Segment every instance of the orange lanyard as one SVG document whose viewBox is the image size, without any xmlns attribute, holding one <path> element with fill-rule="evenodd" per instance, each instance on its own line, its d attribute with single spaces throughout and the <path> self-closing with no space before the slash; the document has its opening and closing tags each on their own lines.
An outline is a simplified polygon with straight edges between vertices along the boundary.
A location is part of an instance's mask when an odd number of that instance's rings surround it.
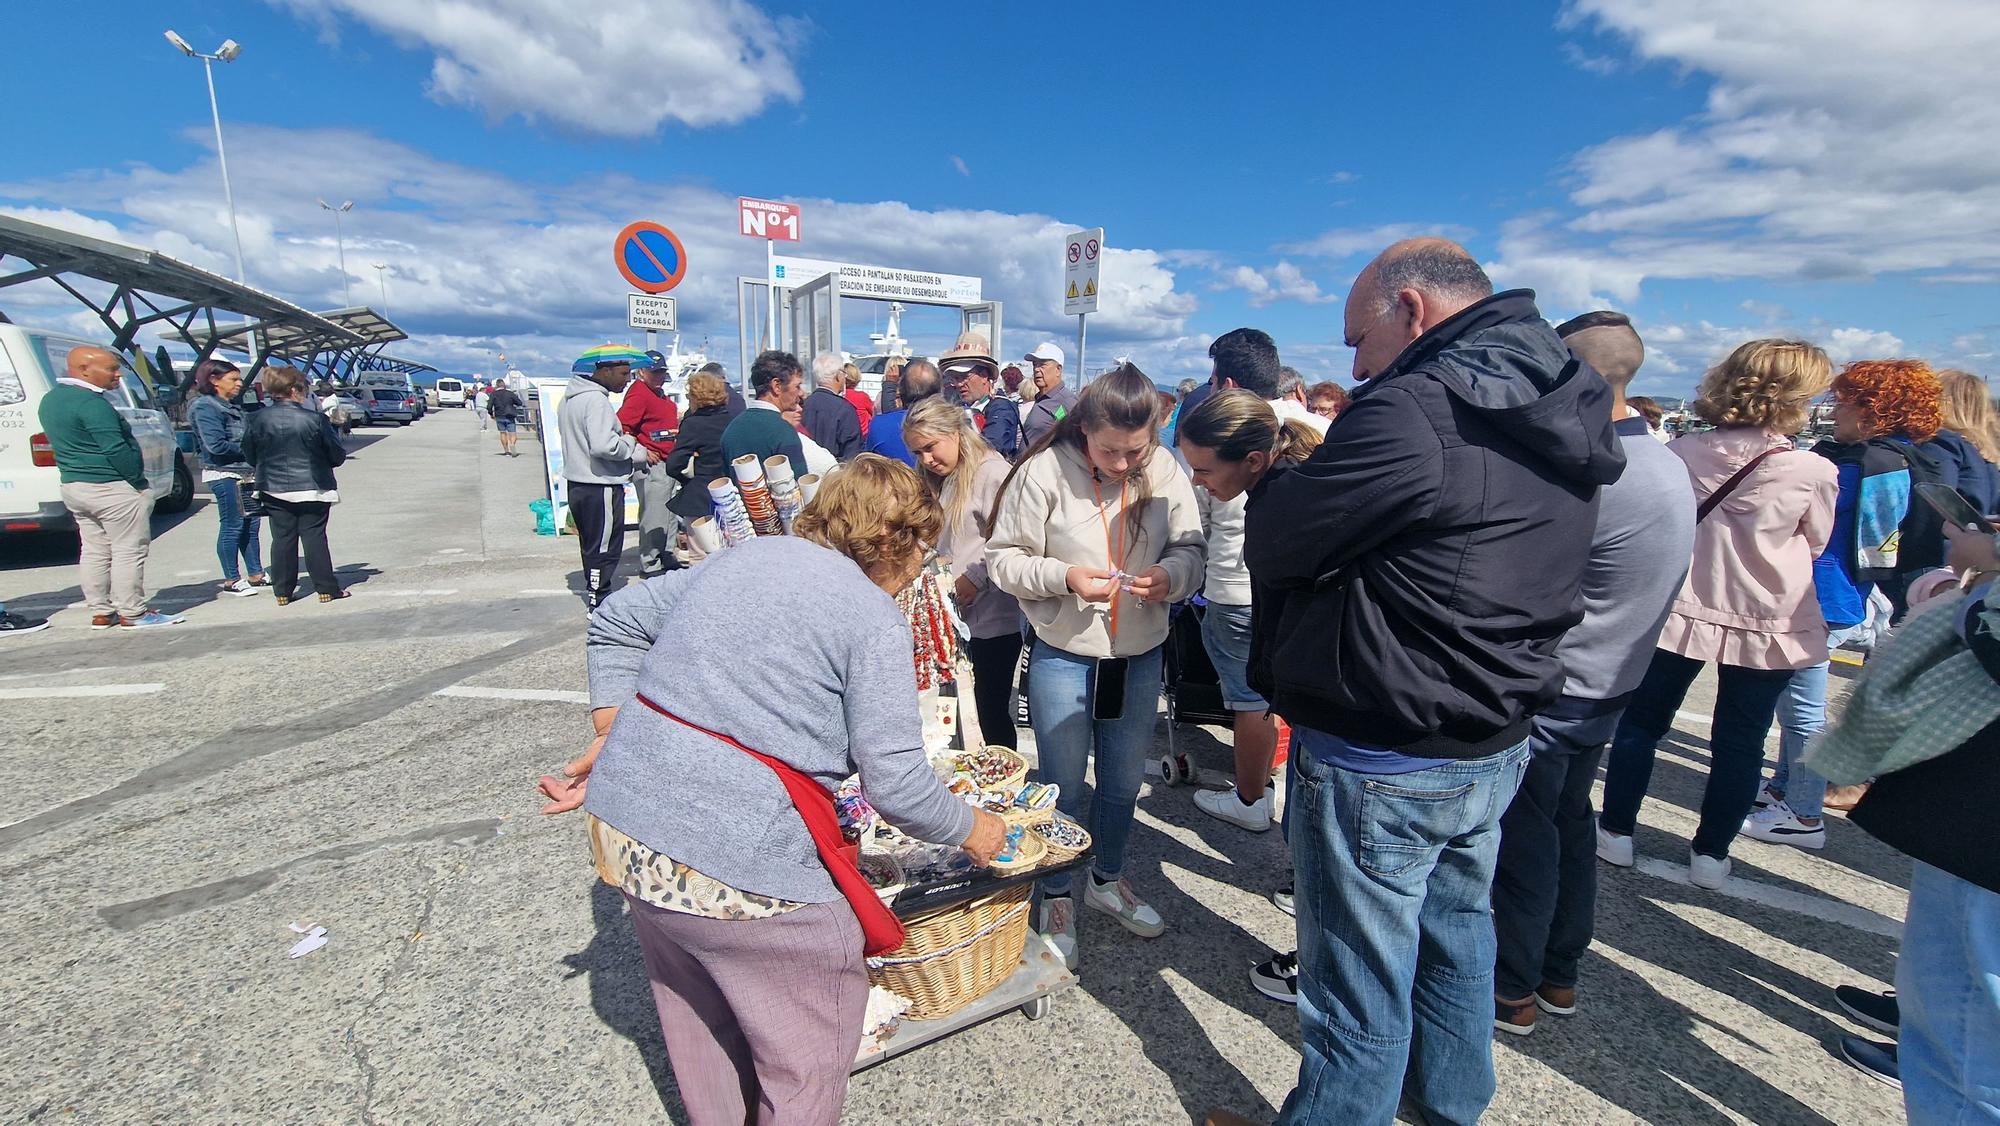
<svg viewBox="0 0 2000 1126">
<path fill-rule="evenodd" d="M 1119 485 L 1119 516 L 1117 538 L 1117 547 L 1113 547 L 1111 525 L 1105 509 L 1098 473 L 1092 472 L 1093 489 L 1101 522 L 1104 526 L 1110 569 L 1115 572 L 1121 571 L 1125 550 L 1125 483 L 1122 478 Z M 1110 638 L 1115 645 L 1117 632 L 1119 597 L 1122 591 L 1115 582 L 1110 598 L 1109 625 Z"/>
</svg>

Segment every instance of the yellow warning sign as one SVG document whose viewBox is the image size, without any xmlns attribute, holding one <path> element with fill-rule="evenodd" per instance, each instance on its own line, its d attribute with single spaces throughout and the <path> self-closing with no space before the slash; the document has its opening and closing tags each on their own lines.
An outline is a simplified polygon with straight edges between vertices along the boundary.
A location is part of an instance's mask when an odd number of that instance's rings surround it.
<svg viewBox="0 0 2000 1126">
<path fill-rule="evenodd" d="M 1087 279 L 1084 291 L 1084 296 L 1095 296 L 1097 292 L 1095 284 L 1095 277 Z"/>
<path fill-rule="evenodd" d="M 1076 286 L 1073 281 L 1069 287 L 1067 293 L 1067 299 L 1075 300 L 1078 296 L 1078 291 Z"/>
</svg>

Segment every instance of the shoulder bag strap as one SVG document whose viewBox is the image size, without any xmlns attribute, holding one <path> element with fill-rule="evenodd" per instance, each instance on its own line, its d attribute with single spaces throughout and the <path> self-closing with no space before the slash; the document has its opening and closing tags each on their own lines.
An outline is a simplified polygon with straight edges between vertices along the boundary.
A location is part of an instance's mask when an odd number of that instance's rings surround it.
<svg viewBox="0 0 2000 1126">
<path fill-rule="evenodd" d="M 1697 511 L 1697 525 L 1703 520 L 1767 458 L 1777 453 L 1785 452 L 1784 446 L 1767 450 L 1755 456 L 1699 505 Z"/>
</svg>

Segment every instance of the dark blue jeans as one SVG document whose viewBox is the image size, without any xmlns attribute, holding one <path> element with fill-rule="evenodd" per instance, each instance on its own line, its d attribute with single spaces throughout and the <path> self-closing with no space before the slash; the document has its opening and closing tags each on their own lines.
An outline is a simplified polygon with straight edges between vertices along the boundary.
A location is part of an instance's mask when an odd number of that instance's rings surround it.
<svg viewBox="0 0 2000 1126">
<path fill-rule="evenodd" d="M 1525 742 L 1496 755 L 1398 775 L 1369 775 L 1328 766 L 1309 754 L 1294 754 L 1296 817 L 1291 823 L 1300 965 L 1299 998 L 1302 1056 L 1298 1085 L 1285 1102 L 1279 1123 L 1391 1123 L 1403 1094 L 1438 1126 L 1475 1123 L 1496 1088 L 1491 1056 L 1494 937 L 1489 895 L 1500 838 L 1499 819 L 1520 782 L 1528 755 Z"/>
<path fill-rule="evenodd" d="M 1038 755 L 1037 781 L 1060 785 L 1058 809 L 1083 825 L 1092 836 L 1094 873 L 1107 881 L 1121 877 L 1146 762 L 1150 759 L 1158 716 L 1163 646 L 1129 659 L 1122 719 L 1102 721 L 1091 718 L 1097 660 L 1068 653 L 1037 639 L 1031 650 L 1029 695 Z M 1045 880 L 1041 886 L 1048 895 L 1069 894 L 1072 881 L 1069 872 Z M 1094 790 L 1087 796 L 1084 786 L 1086 767 L 1095 763 Z"/>
<path fill-rule="evenodd" d="M 264 571 L 259 540 L 260 517 L 242 515 L 241 483 L 233 478 L 210 482 L 209 486 L 214 497 L 219 521 L 217 552 L 224 579 L 234 581 L 243 577 L 238 565 L 239 555 L 244 569 L 251 575 L 263 575 Z"/>
<path fill-rule="evenodd" d="M 1590 795 L 1605 745 L 1618 726 L 1620 709 L 1582 718 L 1537 717 L 1529 739 L 1531 755 L 1521 786 L 1501 819 L 1501 842 L 1493 890 L 1494 923 L 1498 942 L 1495 995 L 1511 1001 L 1526 997 L 1544 983 L 1567 987 L 1576 985 L 1578 962 L 1593 938 L 1596 883 L 1595 820 Z"/>
<path fill-rule="evenodd" d="M 1794 673 L 1788 669 L 1766 670 L 1719 664 L 1717 693 L 1710 737 L 1710 769 L 1692 849 L 1706 856 L 1723 859 L 1754 804 L 1764 755 L 1764 746 L 1779 701 Z M 1627 708 L 1614 735 L 1606 773 L 1604 809 L 1598 824 L 1612 833 L 1631 835 L 1650 782 L 1657 744 L 1672 727 L 1675 713 L 1705 663 L 1657 649 L 1639 689 Z"/>
</svg>

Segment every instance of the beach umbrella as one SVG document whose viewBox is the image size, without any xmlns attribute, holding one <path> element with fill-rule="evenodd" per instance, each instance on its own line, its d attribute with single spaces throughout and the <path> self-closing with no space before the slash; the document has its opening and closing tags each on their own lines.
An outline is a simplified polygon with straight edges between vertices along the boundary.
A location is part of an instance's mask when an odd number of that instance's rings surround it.
<svg viewBox="0 0 2000 1126">
<path fill-rule="evenodd" d="M 572 365 L 572 374 L 589 375 L 598 365 L 616 363 L 630 364 L 635 367 L 644 366 L 648 361 L 646 352 L 628 346 L 610 343 L 606 343 L 586 350 Z"/>
</svg>

